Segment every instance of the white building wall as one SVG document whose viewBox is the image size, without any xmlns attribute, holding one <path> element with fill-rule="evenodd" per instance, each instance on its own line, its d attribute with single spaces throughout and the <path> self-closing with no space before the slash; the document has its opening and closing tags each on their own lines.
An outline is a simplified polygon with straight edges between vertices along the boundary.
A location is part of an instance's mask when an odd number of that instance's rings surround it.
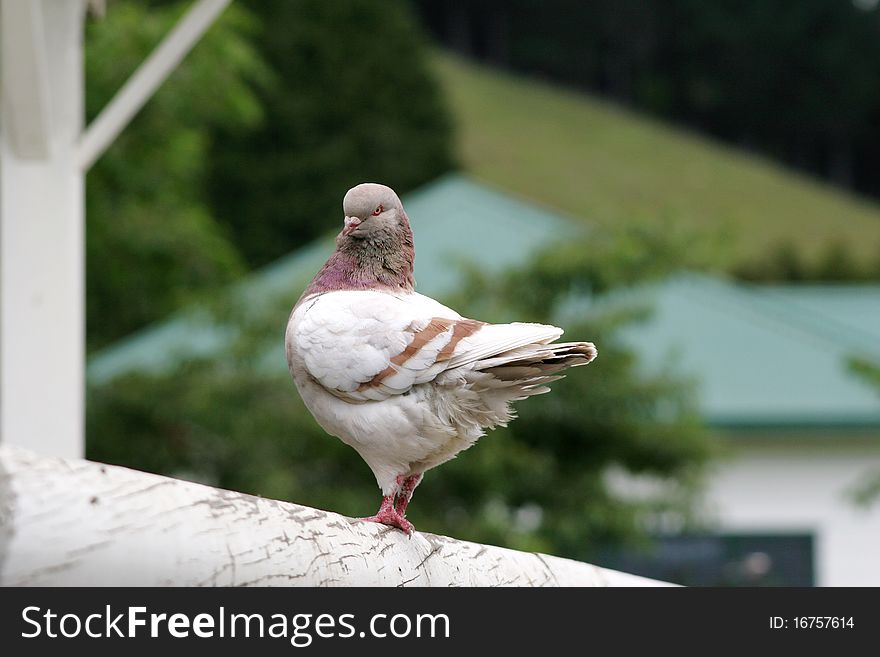
<svg viewBox="0 0 880 657">
<path fill-rule="evenodd" d="M 708 482 L 707 500 L 723 531 L 738 532 L 809 532 L 814 535 L 816 584 L 820 586 L 880 586 L 880 500 L 868 508 L 859 507 L 852 501 L 851 490 L 872 473 L 880 477 L 880 439 L 871 443 L 853 444 L 843 440 L 816 442 L 785 439 L 768 443 L 733 443 L 727 457 L 721 460 Z"/>
</svg>

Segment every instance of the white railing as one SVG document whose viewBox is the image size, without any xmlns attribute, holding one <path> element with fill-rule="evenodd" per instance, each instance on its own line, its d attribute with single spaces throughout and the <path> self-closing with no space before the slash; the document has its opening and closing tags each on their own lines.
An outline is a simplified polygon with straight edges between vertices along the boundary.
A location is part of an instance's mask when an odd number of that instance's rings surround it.
<svg viewBox="0 0 880 657">
<path fill-rule="evenodd" d="M 0 585 L 227 586 L 654 586 L 663 583 L 565 559 L 471 543 L 419 532 L 408 538 L 398 530 L 323 511 L 89 461 L 41 456 L 15 446 L 0 446 Z"/>
</svg>

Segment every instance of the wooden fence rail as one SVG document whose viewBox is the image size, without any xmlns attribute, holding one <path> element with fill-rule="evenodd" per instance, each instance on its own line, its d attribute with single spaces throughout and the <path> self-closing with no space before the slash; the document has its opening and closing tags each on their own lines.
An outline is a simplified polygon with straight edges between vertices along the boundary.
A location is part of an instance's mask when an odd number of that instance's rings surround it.
<svg viewBox="0 0 880 657">
<path fill-rule="evenodd" d="M 290 503 L 271 500 L 123 468 L 81 460 L 46 457 L 9 445 L 0 447 L 0 585 L 213 586 L 648 586 L 662 583 L 566 559 L 482 545 L 416 532 L 410 539 L 397 530 Z"/>
</svg>

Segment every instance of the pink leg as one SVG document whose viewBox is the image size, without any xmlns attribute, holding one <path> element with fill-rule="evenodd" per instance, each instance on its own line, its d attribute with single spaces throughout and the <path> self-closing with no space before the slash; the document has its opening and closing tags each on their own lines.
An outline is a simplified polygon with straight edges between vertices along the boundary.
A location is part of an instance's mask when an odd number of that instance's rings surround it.
<svg viewBox="0 0 880 657">
<path fill-rule="evenodd" d="M 394 500 L 395 494 L 383 496 L 381 504 L 377 514 L 362 519 L 362 520 L 380 523 L 396 527 L 400 529 L 409 535 L 413 535 L 414 527 L 410 522 L 405 519 L 403 514 L 398 512 L 395 507 Z M 404 478 L 400 475 L 397 479 L 398 491 L 404 482 Z"/>
<path fill-rule="evenodd" d="M 395 505 L 395 509 L 400 516 L 405 517 L 407 507 L 412 497 L 414 490 L 422 480 L 423 474 L 419 473 L 408 477 L 403 480 L 399 489 Z"/>
</svg>

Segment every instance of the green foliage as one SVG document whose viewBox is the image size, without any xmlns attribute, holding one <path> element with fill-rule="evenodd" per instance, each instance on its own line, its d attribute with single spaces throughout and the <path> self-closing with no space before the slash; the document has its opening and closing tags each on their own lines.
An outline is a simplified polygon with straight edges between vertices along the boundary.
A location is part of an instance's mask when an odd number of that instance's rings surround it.
<svg viewBox="0 0 880 657">
<path fill-rule="evenodd" d="M 861 357 L 851 358 L 850 365 L 851 371 L 876 388 L 880 391 L 880 364 L 870 360 Z"/>
<path fill-rule="evenodd" d="M 237 250 L 205 204 L 206 160 L 211 143 L 211 130 L 221 126 L 252 126 L 261 119 L 261 107 L 251 85 L 269 82 L 268 71 L 249 42 L 257 26 L 246 13 L 233 7 L 223 15 L 87 175 L 86 203 L 87 227 L 87 334 L 90 349 L 122 336 L 230 280 L 244 270 Z M 185 6 L 180 3 L 161 7 L 146 7 L 134 2 L 114 2 L 106 17 L 88 24 L 85 53 L 87 116 L 92 119 L 174 24 Z"/>
<path fill-rule="evenodd" d="M 383 182 L 403 193 L 451 168 L 451 125 L 442 99 L 426 62 L 422 35 L 403 0 L 377 3 L 371 0 L 262 0 L 245 3 L 265 24 L 259 48 L 278 75 L 279 83 L 260 92 L 267 119 L 257 131 L 223 131 L 212 153 L 211 199 L 214 210 L 231 229 L 249 264 L 258 265 L 284 254 L 341 222 L 341 192 L 362 181 Z"/>
<path fill-rule="evenodd" d="M 457 459 L 429 472 L 418 490 L 409 515 L 420 530 L 450 534 L 460 538 L 588 559 L 600 541 L 640 537 L 648 526 L 679 527 L 691 521 L 692 496 L 711 448 L 696 415 L 691 385 L 664 372 L 643 373 L 633 352 L 619 339 L 620 329 L 645 311 L 616 299 L 617 292 L 687 263 L 691 248 L 670 233 L 641 229 L 615 235 L 592 235 L 588 244 L 562 246 L 565 257 L 544 254 L 528 267 L 498 277 L 472 276 L 460 294 L 472 302 L 459 306 L 467 314 L 489 320 L 563 320 L 569 337 L 595 340 L 601 353 L 594 365 L 574 370 L 548 394 L 519 403 L 520 417 L 507 428 L 493 431 Z M 217 322 L 239 337 L 218 358 L 187 361 L 167 374 L 132 376 L 88 389 L 88 442 L 90 458 L 191 478 L 226 487 L 359 516 L 373 513 L 380 497 L 371 473 L 355 452 L 321 431 L 299 400 L 287 375 L 278 370 L 283 358 L 277 347 L 290 305 L 299 291 L 291 289 L 284 297 L 256 305 L 255 300 L 236 296 L 213 304 Z M 633 496 L 629 487 L 654 491 L 647 497 Z"/>
<path fill-rule="evenodd" d="M 817 258 L 811 259 L 804 257 L 790 240 L 782 242 L 768 255 L 755 258 L 736 267 L 733 272 L 739 279 L 757 282 L 782 282 L 789 283 L 812 282 L 858 282 L 875 281 L 880 279 L 880 262 L 872 263 L 856 256 L 848 243 L 840 239 L 836 239 L 829 242 Z"/>
</svg>

